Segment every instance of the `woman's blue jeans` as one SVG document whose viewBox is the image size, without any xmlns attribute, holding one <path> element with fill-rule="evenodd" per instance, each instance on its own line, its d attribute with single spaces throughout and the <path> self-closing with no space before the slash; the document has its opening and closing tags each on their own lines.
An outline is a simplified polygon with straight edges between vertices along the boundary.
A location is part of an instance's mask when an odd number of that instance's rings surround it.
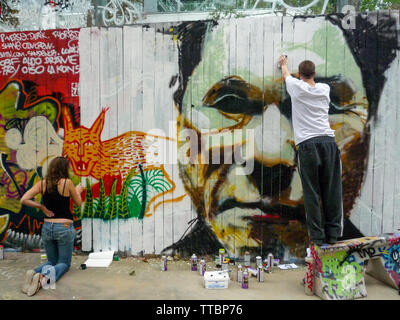
<svg viewBox="0 0 400 320">
<path fill-rule="evenodd" d="M 71 264 L 74 241 L 76 233 L 72 223 L 67 227 L 64 223 L 59 223 L 47 222 L 45 221 L 42 227 L 42 238 L 48 261 L 38 267 L 34 270 L 36 273 L 40 273 L 49 278 L 51 283 L 56 282 L 65 273 L 69 270 Z"/>
</svg>

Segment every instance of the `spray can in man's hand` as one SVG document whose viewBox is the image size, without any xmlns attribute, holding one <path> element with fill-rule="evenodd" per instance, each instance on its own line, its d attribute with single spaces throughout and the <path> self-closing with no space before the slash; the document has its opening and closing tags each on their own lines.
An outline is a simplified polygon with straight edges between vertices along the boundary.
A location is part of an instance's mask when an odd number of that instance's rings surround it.
<svg viewBox="0 0 400 320">
<path fill-rule="evenodd" d="M 278 61 L 277 66 L 278 67 L 276 68 L 281 69 L 281 65 Z M 287 59 L 288 55 L 285 53 L 281 55 L 285 56 Z"/>
</svg>

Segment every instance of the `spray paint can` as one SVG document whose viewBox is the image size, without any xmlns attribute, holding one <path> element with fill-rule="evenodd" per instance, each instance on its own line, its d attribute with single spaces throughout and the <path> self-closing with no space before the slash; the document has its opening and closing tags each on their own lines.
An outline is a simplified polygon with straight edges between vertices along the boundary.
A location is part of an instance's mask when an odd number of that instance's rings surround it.
<svg viewBox="0 0 400 320">
<path fill-rule="evenodd" d="M 4 258 L 4 246 L 2 245 L 0 245 L 0 260 L 3 260 Z"/>
<path fill-rule="evenodd" d="M 219 254 L 217 255 L 215 255 L 215 264 L 217 268 L 221 268 L 221 263 Z"/>
<path fill-rule="evenodd" d="M 200 262 L 200 275 L 203 276 L 204 276 L 204 274 L 206 270 L 206 264 L 204 259 L 201 259 Z"/>
<path fill-rule="evenodd" d="M 167 271 L 167 258 L 164 254 L 161 258 L 161 270 L 163 271 Z"/>
<path fill-rule="evenodd" d="M 272 254 L 273 253 L 269 253 L 267 257 L 267 272 L 270 273 L 272 272 L 273 262 L 274 264 L 274 258 Z"/>
<path fill-rule="evenodd" d="M 262 265 L 262 257 L 261 256 L 257 256 L 256 259 L 256 267 L 259 267 L 257 266 Z"/>
<path fill-rule="evenodd" d="M 197 271 L 197 258 L 195 254 L 194 253 L 191 257 L 191 271 Z"/>
<path fill-rule="evenodd" d="M 238 265 L 237 272 L 237 282 L 240 282 L 241 284 L 243 275 L 243 270 L 241 265 Z"/>
<path fill-rule="evenodd" d="M 280 69 L 281 69 L 281 66 L 279 62 L 277 64 L 277 68 Z M 283 55 L 287 58 L 288 57 L 287 53 L 283 53 L 282 55 Z"/>
<path fill-rule="evenodd" d="M 247 269 L 244 269 L 242 277 L 242 288 L 244 289 L 248 289 L 249 285 L 249 277 Z"/>
<path fill-rule="evenodd" d="M 223 260 L 222 265 L 222 270 L 226 270 L 227 272 L 229 263 L 227 260 Z"/>
<path fill-rule="evenodd" d="M 262 265 L 258 265 L 257 268 L 257 278 L 258 282 L 264 282 L 264 274 L 263 267 Z"/>
<path fill-rule="evenodd" d="M 43 263 L 47 262 L 47 255 L 45 254 L 41 254 L 41 263 Z"/>
<path fill-rule="evenodd" d="M 250 254 L 247 250 L 244 255 L 244 267 L 246 268 L 250 267 Z"/>
<path fill-rule="evenodd" d="M 306 266 L 305 285 L 305 294 L 310 296 L 313 295 L 314 295 L 314 274 L 315 266 L 314 259 L 311 257 L 306 257 L 305 260 Z"/>
<path fill-rule="evenodd" d="M 224 262 L 225 258 L 225 250 L 226 249 L 222 248 L 220 249 L 219 250 L 219 257 L 221 265 L 222 266 Z"/>
</svg>

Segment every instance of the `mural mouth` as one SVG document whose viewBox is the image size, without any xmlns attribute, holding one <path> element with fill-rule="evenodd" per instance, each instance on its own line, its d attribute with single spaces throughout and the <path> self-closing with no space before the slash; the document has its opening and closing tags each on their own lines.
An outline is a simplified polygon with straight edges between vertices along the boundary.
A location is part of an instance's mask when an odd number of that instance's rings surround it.
<svg viewBox="0 0 400 320">
<path fill-rule="evenodd" d="M 230 198 L 223 201 L 221 205 L 219 206 L 215 216 L 222 214 L 231 209 L 250 209 L 255 213 L 252 215 L 247 215 L 240 218 L 244 221 L 248 220 L 249 222 L 260 223 L 283 224 L 288 224 L 290 221 L 295 220 L 302 222 L 305 222 L 305 217 L 302 213 L 302 206 L 291 206 L 284 204 L 277 203 L 275 204 L 264 204 L 266 203 L 261 201 L 253 202 L 240 202 L 234 199 Z"/>
<path fill-rule="evenodd" d="M 77 163 L 76 161 L 76 166 L 78 171 L 86 171 L 88 168 L 88 164 L 87 162 L 79 161 Z"/>
</svg>

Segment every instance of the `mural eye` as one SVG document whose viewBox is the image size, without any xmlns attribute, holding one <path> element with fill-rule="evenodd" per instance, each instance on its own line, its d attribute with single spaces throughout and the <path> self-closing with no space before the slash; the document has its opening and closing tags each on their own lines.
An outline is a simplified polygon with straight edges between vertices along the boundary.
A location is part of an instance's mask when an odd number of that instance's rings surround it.
<svg viewBox="0 0 400 320">
<path fill-rule="evenodd" d="M 71 145 L 76 146 L 78 145 L 78 142 L 77 141 L 73 141 L 72 140 Z"/>
<path fill-rule="evenodd" d="M 84 144 L 84 146 L 91 146 L 94 144 L 90 141 L 86 141 Z"/>
<path fill-rule="evenodd" d="M 329 114 L 340 114 L 357 106 L 357 104 L 353 103 L 353 99 L 357 91 L 354 84 L 351 80 L 340 75 L 329 77 L 316 77 L 314 81 L 328 84 L 330 87 L 330 97 L 331 101 L 329 107 Z"/>
<path fill-rule="evenodd" d="M 253 85 L 248 83 L 239 77 L 233 76 L 224 79 L 217 83 L 208 91 L 203 99 L 203 106 L 217 109 L 223 112 L 235 114 L 247 114 L 251 115 L 258 114 L 262 114 L 264 104 L 262 98 L 262 93 L 260 89 Z"/>
</svg>

